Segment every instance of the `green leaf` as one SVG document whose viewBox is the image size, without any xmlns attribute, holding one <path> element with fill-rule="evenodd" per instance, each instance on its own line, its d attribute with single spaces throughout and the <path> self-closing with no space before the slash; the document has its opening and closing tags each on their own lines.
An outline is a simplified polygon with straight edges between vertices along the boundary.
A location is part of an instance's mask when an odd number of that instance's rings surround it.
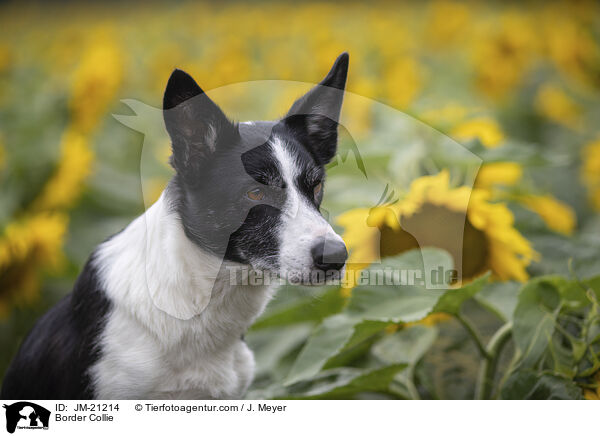
<svg viewBox="0 0 600 436">
<path fill-rule="evenodd" d="M 368 392 L 388 392 L 391 383 L 397 373 L 405 368 L 406 364 L 397 364 L 381 368 L 364 370 L 349 368 L 338 368 L 331 370 L 322 373 L 319 379 L 314 382 L 307 390 L 301 393 L 282 397 L 290 399 L 338 399 L 342 398 L 347 399 L 359 393 Z"/>
<path fill-rule="evenodd" d="M 307 323 L 250 331 L 246 334 L 245 339 L 249 346 L 254 352 L 256 364 L 255 376 L 258 377 L 269 374 L 273 371 L 281 359 L 293 350 L 300 346 L 306 339 L 310 333 L 311 329 L 311 325 Z"/>
<path fill-rule="evenodd" d="M 377 273 L 385 270 L 402 271 L 406 272 L 405 276 L 400 277 L 406 281 L 413 281 L 415 282 L 403 283 L 401 285 L 410 285 L 425 286 L 430 289 L 436 288 L 441 289 L 446 289 L 447 285 L 444 281 L 442 276 L 447 272 L 453 270 L 454 264 L 452 256 L 446 251 L 441 249 L 430 247 L 426 247 L 421 249 L 413 249 L 396 256 L 383 258 L 380 263 L 374 263 L 369 268 L 371 278 Z M 377 284 L 379 287 L 380 283 L 370 283 L 365 286 Z"/>
<path fill-rule="evenodd" d="M 366 319 L 397 323 L 416 321 L 426 316 L 433 308 L 439 299 L 444 293 L 446 289 L 428 289 L 423 286 L 431 281 L 431 273 L 440 270 L 445 271 L 453 269 L 452 257 L 445 251 L 431 248 L 426 248 L 421 250 L 413 250 L 394 257 L 384 259 L 381 264 L 374 264 L 368 269 L 372 272 L 389 270 L 398 271 L 406 271 L 415 273 L 415 277 L 421 279 L 414 282 L 398 285 L 384 284 L 359 286 L 353 290 L 352 297 L 347 309 L 348 313 Z"/>
<path fill-rule="evenodd" d="M 478 278 L 470 283 L 458 289 L 449 289 L 440 297 L 433 309 L 433 312 L 442 312 L 454 315 L 458 315 L 463 303 L 478 293 L 489 281 L 490 274 L 488 273 L 483 276 Z"/>
<path fill-rule="evenodd" d="M 495 282 L 489 284 L 482 289 L 475 297 L 477 301 L 489 310 L 496 314 L 499 318 L 506 322 L 511 321 L 515 308 L 517 304 L 519 291 L 522 286 L 522 284 L 515 282 Z"/>
<path fill-rule="evenodd" d="M 560 295 L 559 288 L 565 285 L 566 279 L 559 277 L 543 277 L 531 280 L 521 290 L 513 318 L 513 337 L 521 356 L 521 364 L 527 367 L 533 367 L 547 348 L 554 331 L 555 322 L 560 306 Z"/>
<path fill-rule="evenodd" d="M 600 250 L 600 245 L 598 241 L 589 237 L 581 236 L 568 237 L 556 234 L 535 234 L 528 238 L 536 249 L 541 255 L 541 261 L 533 264 L 530 268 L 534 275 L 553 274 L 561 274 L 569 277 L 572 271 L 580 279 L 587 279 L 598 275 L 600 268 L 600 256 L 597 255 Z"/>
<path fill-rule="evenodd" d="M 514 400 L 519 399 L 549 400 L 564 399 L 582 399 L 582 390 L 573 381 L 567 378 L 551 374 L 539 374 L 533 371 L 517 371 L 510 376 L 503 388 L 501 394 L 501 399 L 510 399 Z"/>
<path fill-rule="evenodd" d="M 313 333 L 300 353 L 284 382 L 286 386 L 315 376 L 326 364 L 331 358 L 357 345 L 385 328 L 388 323 L 375 321 L 365 321 L 351 317 L 346 314 L 338 314 L 326 319 Z"/>
<path fill-rule="evenodd" d="M 412 365 L 417 363 L 434 342 L 437 337 L 437 328 L 420 325 L 416 325 L 403 328 L 399 331 L 385 336 L 372 347 L 371 352 L 378 360 L 387 365 L 401 363 L 405 363 Z"/>
<path fill-rule="evenodd" d="M 595 297 L 596 302 L 600 301 L 600 276 L 596 276 L 592 278 L 585 281 L 584 282 L 585 286 L 586 286 L 591 290 L 593 294 L 591 297 Z"/>
<path fill-rule="evenodd" d="M 269 306 L 265 314 L 252 326 L 252 330 L 256 330 L 270 327 L 281 326 L 310 321 L 314 322 L 323 320 L 326 317 L 341 311 L 345 303 L 345 298 L 342 296 L 338 287 L 325 288 L 325 292 L 320 292 L 306 287 L 294 286 L 285 286 L 278 290 L 278 300 L 291 294 L 294 297 L 287 302 Z"/>
<path fill-rule="evenodd" d="M 341 351 L 345 344 L 349 341 L 353 334 L 356 321 L 343 314 L 339 314 L 326 319 L 323 322 L 313 333 L 300 353 L 284 383 L 286 385 L 290 385 L 297 382 L 311 377 L 317 374 L 330 357 Z"/>
<path fill-rule="evenodd" d="M 563 305 L 571 309 L 578 309 L 583 308 L 590 305 L 590 301 L 582 284 L 574 280 L 569 282 L 565 283 L 559 289 Z"/>
<path fill-rule="evenodd" d="M 420 325 L 408 326 L 393 334 L 385 336 L 374 345 L 371 350 L 372 355 L 380 362 L 387 365 L 393 364 L 406 363 L 408 367 L 397 373 L 394 379 L 394 383 L 393 390 L 396 395 L 408 399 L 414 399 L 418 398 L 418 393 L 413 383 L 415 366 L 434 343 L 438 335 L 437 327 Z"/>
<path fill-rule="evenodd" d="M 344 346 L 342 351 L 356 346 L 360 344 L 370 338 L 374 335 L 382 331 L 389 323 L 385 322 L 365 320 L 355 325 L 353 333 L 348 342 Z"/>
<path fill-rule="evenodd" d="M 368 319 L 396 323 L 417 321 L 426 316 L 433 308 L 444 291 L 436 290 L 429 290 L 414 286 L 379 286 L 370 288 L 363 287 L 354 289 L 351 301 L 348 307 L 348 312 L 353 315 Z"/>
<path fill-rule="evenodd" d="M 554 365 L 553 369 L 555 373 L 566 377 L 572 379 L 576 374 L 574 353 L 569 349 L 561 344 L 562 340 L 559 336 L 555 335 L 554 339 L 548 344 Z"/>
</svg>

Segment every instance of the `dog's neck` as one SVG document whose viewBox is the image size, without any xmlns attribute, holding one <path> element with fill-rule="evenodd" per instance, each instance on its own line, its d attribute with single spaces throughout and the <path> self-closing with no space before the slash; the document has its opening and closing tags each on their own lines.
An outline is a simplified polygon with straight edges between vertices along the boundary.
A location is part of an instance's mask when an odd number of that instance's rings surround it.
<svg viewBox="0 0 600 436">
<path fill-rule="evenodd" d="M 164 192 L 158 201 L 120 233 L 101 245 L 95 255 L 95 263 L 98 268 L 108 295 L 117 310 L 124 310 L 167 346 L 199 335 L 207 345 L 218 347 L 237 340 L 263 310 L 272 294 L 272 288 L 268 286 L 243 286 L 230 282 L 229 273 L 223 274 L 223 265 L 236 266 L 232 264 L 225 264 L 215 256 L 205 251 L 186 238 L 179 216 L 169 208 L 168 200 Z"/>
</svg>

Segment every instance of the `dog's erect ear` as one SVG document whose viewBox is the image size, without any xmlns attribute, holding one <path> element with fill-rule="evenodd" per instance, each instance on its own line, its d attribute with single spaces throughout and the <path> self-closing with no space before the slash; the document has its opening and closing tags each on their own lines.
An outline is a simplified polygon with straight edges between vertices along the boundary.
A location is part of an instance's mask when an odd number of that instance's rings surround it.
<svg viewBox="0 0 600 436">
<path fill-rule="evenodd" d="M 344 52 L 336 60 L 333 66 L 325 78 L 315 87 L 295 102 L 286 116 L 285 123 L 306 141 L 322 165 L 328 163 L 335 155 L 337 147 L 337 130 L 341 109 L 348 70 L 349 56 Z"/>
<path fill-rule="evenodd" d="M 175 69 L 169 78 L 163 98 L 163 114 L 165 125 L 171 139 L 173 153 L 171 159 L 171 163 L 178 173 L 184 174 L 198 168 L 203 162 L 218 146 L 222 142 L 232 141 L 237 133 L 237 129 L 234 124 L 230 122 L 217 105 L 207 96 L 190 75 L 181 70 Z"/>
</svg>

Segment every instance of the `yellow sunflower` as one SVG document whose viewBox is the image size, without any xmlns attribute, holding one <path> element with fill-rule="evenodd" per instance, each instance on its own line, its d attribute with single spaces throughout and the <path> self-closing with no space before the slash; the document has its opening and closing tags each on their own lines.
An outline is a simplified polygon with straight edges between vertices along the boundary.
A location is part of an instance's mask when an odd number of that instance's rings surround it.
<svg viewBox="0 0 600 436">
<path fill-rule="evenodd" d="M 526 281 L 529 277 L 526 268 L 530 262 L 538 257 L 531 245 L 513 226 L 514 216 L 504 203 L 491 203 L 489 190 L 473 189 L 466 186 L 451 188 L 449 181 L 449 173 L 445 170 L 436 175 L 422 177 L 413 181 L 407 194 L 401 201 L 372 208 L 355 209 L 342 214 L 337 221 L 344 229 L 343 237 L 350 252 L 347 270 L 346 284 L 350 288 L 354 287 L 359 272 L 370 264 L 389 256 L 393 256 L 414 248 L 425 247 L 437 247 L 445 250 L 453 257 L 458 277 L 467 280 L 490 270 L 497 279 Z"/>
<path fill-rule="evenodd" d="M 107 108 L 111 103 L 121 83 L 123 74 L 123 53 L 114 38 L 110 29 L 100 28 L 95 32 L 91 42 L 87 47 L 81 61 L 73 75 L 70 105 L 72 117 L 72 123 L 77 130 L 86 133 L 90 132 L 96 128 Z"/>
<path fill-rule="evenodd" d="M 573 209 L 569 206 L 553 197 L 552 195 L 547 194 L 545 195 L 526 195 L 522 196 L 517 199 L 527 207 L 537 213 L 550 229 L 566 235 L 571 235 L 576 225 L 576 215 Z"/>
<path fill-rule="evenodd" d="M 40 270 L 56 271 L 61 267 L 64 260 L 62 248 L 68 224 L 68 216 L 63 213 L 55 213 L 44 212 L 9 223 L 0 236 L 0 318 L 6 317 L 13 304 L 29 303 L 38 297 Z"/>
<path fill-rule="evenodd" d="M 513 186 L 521 180 L 523 173 L 523 168 L 518 162 L 494 162 L 483 164 L 480 169 L 475 182 L 475 188 L 490 189 L 498 185 L 507 186 Z"/>
<path fill-rule="evenodd" d="M 467 120 L 459 124 L 452 129 L 450 133 L 451 137 L 458 141 L 467 141 L 476 138 L 486 147 L 490 148 L 494 148 L 502 144 L 505 138 L 503 131 L 497 121 L 488 117 L 480 117 Z"/>
<path fill-rule="evenodd" d="M 577 218 L 574 210 L 568 205 L 549 194 L 542 195 L 526 194 L 511 194 L 507 196 L 497 189 L 499 186 L 508 187 L 516 185 L 522 178 L 523 172 L 522 166 L 516 162 L 495 162 L 482 164 L 475 181 L 475 187 L 488 190 L 494 194 L 494 198 L 499 199 L 506 198 L 520 203 L 529 209 L 537 213 L 550 229 L 568 235 L 572 234 L 577 222 Z"/>
<path fill-rule="evenodd" d="M 534 17 L 530 14 L 513 10 L 502 12 L 497 22 L 484 19 L 474 27 L 476 34 L 469 45 L 475 73 L 475 82 L 477 86 L 485 95 L 494 99 L 502 99 L 517 87 L 534 62 L 540 47 L 539 35 L 534 31 L 535 23 Z"/>
<path fill-rule="evenodd" d="M 64 133 L 61 140 L 61 159 L 53 175 L 46 184 L 34 204 L 34 209 L 39 210 L 43 210 L 70 207 L 77 201 L 83 189 L 85 181 L 92 171 L 92 166 L 94 158 L 94 154 L 85 135 L 73 129 L 67 129 Z"/>
<path fill-rule="evenodd" d="M 548 83 L 540 87 L 535 98 L 535 106 L 537 111 L 542 115 L 554 122 L 576 130 L 582 127 L 583 120 L 582 118 L 583 110 L 566 92 L 556 85 Z"/>
</svg>

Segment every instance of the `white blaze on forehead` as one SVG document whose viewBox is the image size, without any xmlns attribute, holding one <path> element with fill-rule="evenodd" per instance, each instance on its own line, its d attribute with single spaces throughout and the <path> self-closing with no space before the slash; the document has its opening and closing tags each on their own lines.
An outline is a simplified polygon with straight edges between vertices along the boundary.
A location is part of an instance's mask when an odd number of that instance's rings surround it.
<svg viewBox="0 0 600 436">
<path fill-rule="evenodd" d="M 298 162 L 285 147 L 283 140 L 276 137 L 271 141 L 270 145 L 279 166 L 282 176 L 288 185 L 292 183 L 299 173 Z"/>
<path fill-rule="evenodd" d="M 293 155 L 280 138 L 276 138 L 271 141 L 271 148 L 278 165 L 281 176 L 286 185 L 285 193 L 286 199 L 283 208 L 281 218 L 282 224 L 280 230 L 280 262 L 282 272 L 297 271 L 310 271 L 314 265 L 311 252 L 312 247 L 324 238 L 341 240 L 341 236 L 337 235 L 327 221 L 320 214 L 313 203 L 302 194 L 298 188 L 297 181 L 301 171 L 297 157 Z"/>
<path fill-rule="evenodd" d="M 327 222 L 317 210 L 312 201 L 308 199 L 301 193 L 297 183 L 301 170 L 297 157 L 293 155 L 287 147 L 282 139 L 276 137 L 270 143 L 274 156 L 277 161 L 281 176 L 286 185 L 285 193 L 286 201 L 283 208 L 282 213 L 292 219 L 300 219 L 313 221 L 313 232 L 317 232 L 322 236 L 329 229 L 333 231 Z"/>
<path fill-rule="evenodd" d="M 301 195 L 296 186 L 296 180 L 300 172 L 298 161 L 285 147 L 283 141 L 279 138 L 275 138 L 271 143 L 271 148 L 278 165 L 281 176 L 287 187 L 285 191 L 286 198 L 283 213 L 293 218 L 297 215 L 301 200 Z"/>
</svg>

